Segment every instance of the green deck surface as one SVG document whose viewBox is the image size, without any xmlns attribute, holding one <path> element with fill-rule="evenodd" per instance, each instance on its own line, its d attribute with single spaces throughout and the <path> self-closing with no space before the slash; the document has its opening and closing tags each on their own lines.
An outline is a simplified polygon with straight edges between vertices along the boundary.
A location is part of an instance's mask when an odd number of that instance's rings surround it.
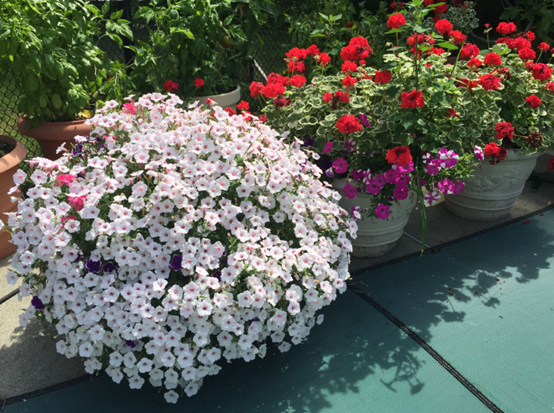
<svg viewBox="0 0 554 413">
<path fill-rule="evenodd" d="M 444 248 L 440 251 L 354 276 L 353 284 L 412 329 L 487 397 L 507 413 L 539 413 L 554 412 L 554 273 L 554 209 L 529 219 L 527 224 L 520 222 Z M 140 390 L 132 390 L 124 383 L 117 385 L 104 376 L 6 406 L 6 413 L 33 412 L 115 412 L 290 413 L 304 412 L 393 413 L 479 413 L 491 411 L 421 347 L 378 311 L 350 290 L 324 311 L 326 321 L 320 326 L 315 326 L 307 342 L 284 354 L 272 352 L 265 358 L 248 363 L 241 361 L 225 364 L 219 375 L 206 378 L 200 392 L 191 398 L 182 397 L 176 405 L 166 404 L 162 393 L 147 384 Z"/>
</svg>

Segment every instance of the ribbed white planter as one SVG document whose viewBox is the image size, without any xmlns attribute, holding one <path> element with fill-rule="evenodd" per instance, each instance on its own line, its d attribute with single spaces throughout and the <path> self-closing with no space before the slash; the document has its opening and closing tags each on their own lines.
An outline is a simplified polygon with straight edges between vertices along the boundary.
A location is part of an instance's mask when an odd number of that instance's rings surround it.
<svg viewBox="0 0 554 413">
<path fill-rule="evenodd" d="M 511 209 L 522 192 L 526 181 L 535 167 L 537 159 L 540 154 L 522 155 L 520 151 L 510 149 L 505 160 L 491 166 L 489 159 L 480 162 L 473 172 L 474 177 L 465 179 L 465 187 L 463 193 L 456 195 L 445 195 L 445 204 L 447 209 L 456 215 L 469 220 L 478 221 L 491 221 L 501 219 L 508 215 Z"/>
<path fill-rule="evenodd" d="M 357 221 L 358 229 L 357 234 L 357 238 L 352 240 L 353 249 L 352 256 L 362 258 L 377 257 L 385 255 L 393 249 L 402 235 L 410 214 L 414 207 L 416 202 L 416 195 L 411 190 L 409 196 L 404 200 L 394 202 L 390 208 L 390 215 L 386 220 L 382 220 L 375 217 L 365 217 Z M 337 179 L 333 181 L 333 186 L 342 196 L 339 205 L 347 211 L 350 212 L 353 206 L 357 206 L 362 210 L 372 208 L 372 201 L 374 196 L 366 193 L 358 193 L 357 197 L 353 199 L 347 199 L 341 189 L 348 183 L 348 179 Z"/>
<path fill-rule="evenodd" d="M 534 170 L 533 169 L 533 174 L 542 180 L 546 182 L 554 182 L 554 172 L 548 170 L 547 166 L 549 161 L 554 154 L 554 148 L 549 148 L 546 152 L 542 154 L 538 157 L 536 166 Z"/>
<path fill-rule="evenodd" d="M 215 101 L 217 105 L 223 108 L 231 107 L 236 110 L 236 106 L 240 100 L 240 86 L 237 86 L 237 88 L 229 93 L 217 95 L 209 96 L 196 97 L 193 99 L 200 101 L 201 104 L 206 104 L 207 99 L 211 99 Z"/>
</svg>

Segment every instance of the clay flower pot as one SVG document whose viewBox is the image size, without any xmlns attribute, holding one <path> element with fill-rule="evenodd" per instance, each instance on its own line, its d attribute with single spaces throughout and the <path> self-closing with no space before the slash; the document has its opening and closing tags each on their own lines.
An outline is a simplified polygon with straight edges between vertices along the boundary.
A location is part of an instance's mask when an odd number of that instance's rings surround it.
<svg viewBox="0 0 554 413">
<path fill-rule="evenodd" d="M 16 146 L 9 154 L 0 158 L 0 219 L 5 223 L 8 218 L 4 213 L 9 212 L 16 212 L 17 208 L 17 203 L 11 203 L 11 196 L 18 196 L 17 192 L 8 196 L 8 190 L 14 185 L 13 176 L 17 170 L 20 162 L 24 160 L 27 154 L 27 150 L 23 144 L 14 138 L 0 134 L 0 141 L 4 142 L 8 142 Z M 14 252 L 17 247 L 10 243 L 11 235 L 5 231 L 0 231 L 0 260 Z"/>
<path fill-rule="evenodd" d="M 91 131 L 91 125 L 84 124 L 85 120 L 81 120 L 65 122 L 40 122 L 38 126 L 27 129 L 26 126 L 30 121 L 28 118 L 20 117 L 17 122 L 19 131 L 22 135 L 27 136 L 36 140 L 40 147 L 44 157 L 49 159 L 54 160 L 60 157 L 63 153 L 56 153 L 56 151 L 62 143 L 67 142 L 66 147 L 69 151 L 71 144 L 75 144 L 74 136 L 88 136 Z"/>
</svg>

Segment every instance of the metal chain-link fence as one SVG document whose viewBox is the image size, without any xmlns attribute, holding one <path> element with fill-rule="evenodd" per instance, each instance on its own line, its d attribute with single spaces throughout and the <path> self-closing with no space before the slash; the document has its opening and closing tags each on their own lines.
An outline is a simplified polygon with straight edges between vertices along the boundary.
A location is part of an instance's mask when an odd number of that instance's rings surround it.
<svg viewBox="0 0 554 413">
<path fill-rule="evenodd" d="M 269 28 L 265 28 L 260 34 L 263 41 L 263 46 L 253 57 L 252 62 L 243 69 L 242 80 L 247 86 L 253 81 L 265 82 L 264 75 L 268 76 L 271 72 L 282 73 L 286 67 L 283 60 L 285 47 L 290 43 L 288 33 L 281 31 L 277 32 Z M 17 108 L 20 92 L 9 75 L 0 74 L 0 134 L 11 136 L 21 141 L 28 150 L 27 159 L 41 155 L 40 148 L 34 139 L 21 135 L 17 128 L 17 119 L 21 116 Z M 134 14 L 143 0 L 110 0 L 110 11 L 116 11 L 127 6 L 126 18 L 132 21 L 131 27 L 135 38 L 144 39 L 148 36 L 146 28 L 142 27 L 131 18 Z M 109 58 L 113 60 L 126 61 L 132 57 L 129 52 L 105 36 L 98 46 L 107 53 Z M 254 103 L 247 87 L 242 87 L 241 92 L 241 99 Z M 104 1 L 92 1 L 90 2 L 100 8 L 104 5 Z"/>
</svg>

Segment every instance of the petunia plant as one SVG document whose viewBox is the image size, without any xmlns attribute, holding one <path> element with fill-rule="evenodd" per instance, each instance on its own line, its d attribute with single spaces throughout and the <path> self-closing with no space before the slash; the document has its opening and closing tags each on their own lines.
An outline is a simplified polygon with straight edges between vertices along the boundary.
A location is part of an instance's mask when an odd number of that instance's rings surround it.
<svg viewBox="0 0 554 413">
<path fill-rule="evenodd" d="M 103 370 L 117 383 L 126 377 L 131 388 L 141 388 L 145 381 L 166 388 L 165 399 L 175 404 L 180 394 L 194 395 L 207 376 L 219 373 L 225 360 L 241 359 L 248 361 L 265 356 L 269 339 L 282 351 L 302 342 L 315 324 L 324 320 L 318 311 L 346 289 L 351 242 L 347 236 L 355 237 L 356 223 L 336 202 L 340 195 L 318 179 L 321 172 L 309 159 L 298 140 L 288 145 L 277 132 L 251 116 L 231 115 L 219 107 L 180 109 L 181 100 L 175 95 L 154 93 L 121 105 L 111 100 L 89 121 L 93 130 L 89 138 L 77 137 L 79 143 L 55 162 L 41 158 L 32 159 L 30 176 L 19 170 L 14 177 L 16 185 L 31 182 L 26 198 L 18 201 L 17 212 L 11 213 L 7 224 L 17 251 L 7 276 L 9 284 L 21 278 L 20 296 L 33 296 L 30 307 L 19 317 L 23 326 L 34 316 L 54 325 L 59 334 L 56 350 L 67 357 L 83 356 L 87 373 Z"/>
</svg>

